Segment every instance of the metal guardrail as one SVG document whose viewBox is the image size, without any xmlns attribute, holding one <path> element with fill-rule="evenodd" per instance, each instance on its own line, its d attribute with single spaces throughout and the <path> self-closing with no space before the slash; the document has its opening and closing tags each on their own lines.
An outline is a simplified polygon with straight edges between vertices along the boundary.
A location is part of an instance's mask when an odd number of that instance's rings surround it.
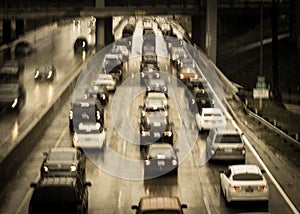
<svg viewBox="0 0 300 214">
<path fill-rule="evenodd" d="M 222 83 L 225 84 L 225 89 L 227 92 L 231 91 L 232 94 L 234 99 L 243 106 L 244 109 L 248 115 L 257 121 L 262 124 L 270 130 L 281 136 L 284 140 L 289 142 L 292 145 L 297 148 L 300 148 L 300 142 L 295 139 L 283 131 L 266 120 L 258 115 L 251 111 L 244 102 L 240 99 L 236 93 L 238 90 L 235 84 L 234 84 L 216 67 L 214 63 L 209 60 L 210 63 L 214 68 L 216 72 L 221 80 Z"/>
</svg>

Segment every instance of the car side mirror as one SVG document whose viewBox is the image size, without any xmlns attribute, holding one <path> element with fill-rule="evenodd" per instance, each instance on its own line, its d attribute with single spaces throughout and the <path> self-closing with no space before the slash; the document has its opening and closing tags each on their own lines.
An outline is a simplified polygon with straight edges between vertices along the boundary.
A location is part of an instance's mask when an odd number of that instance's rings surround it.
<svg viewBox="0 0 300 214">
<path fill-rule="evenodd" d="M 133 205 L 132 204 L 131 209 L 135 210 L 133 209 L 138 210 L 138 206 L 137 205 Z"/>
<path fill-rule="evenodd" d="M 31 189 L 32 188 L 36 188 L 37 184 L 38 183 L 32 182 L 30 184 Z"/>
<path fill-rule="evenodd" d="M 182 204 L 181 207 L 183 209 L 187 209 L 187 204 Z"/>
<path fill-rule="evenodd" d="M 84 186 L 92 186 L 91 182 L 88 181 L 84 183 Z"/>
<path fill-rule="evenodd" d="M 265 173 L 267 172 L 263 169 L 261 169 L 261 173 Z"/>
</svg>

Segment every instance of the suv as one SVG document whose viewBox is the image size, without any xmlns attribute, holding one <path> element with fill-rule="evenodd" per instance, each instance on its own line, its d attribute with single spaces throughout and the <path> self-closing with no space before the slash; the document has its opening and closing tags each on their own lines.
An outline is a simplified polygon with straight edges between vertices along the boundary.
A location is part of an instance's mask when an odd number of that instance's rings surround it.
<svg viewBox="0 0 300 214">
<path fill-rule="evenodd" d="M 46 214 L 59 213 L 63 214 L 66 213 L 77 213 L 84 214 L 88 212 L 88 186 L 91 186 L 91 183 L 81 179 L 74 177 L 46 177 L 41 179 L 36 183 L 31 183 L 30 187 L 35 188 L 34 189 L 29 205 L 28 214 L 37 214 L 42 213 Z"/>
<path fill-rule="evenodd" d="M 71 110 L 69 114 L 69 128 L 71 132 L 73 132 L 77 129 L 79 128 L 80 121 L 81 122 L 97 122 L 101 124 L 103 127 L 104 123 L 104 108 L 101 104 L 100 100 L 95 98 L 87 98 L 85 99 L 78 99 L 71 104 L 72 105 Z"/>
<path fill-rule="evenodd" d="M 183 214 L 183 210 L 181 209 L 186 209 L 187 205 L 186 204 L 182 204 L 177 196 L 148 196 L 146 197 L 142 197 L 140 200 L 139 205 L 132 205 L 132 207 L 130 208 L 137 210 L 136 212 L 137 214 L 154 213 L 162 213 L 179 214 Z"/>
<path fill-rule="evenodd" d="M 57 147 L 59 148 L 52 148 L 47 152 L 43 153 L 45 156 L 41 168 L 41 177 L 60 176 L 79 176 L 83 178 L 85 178 L 86 164 L 86 157 L 84 153 L 83 153 L 79 150 L 75 148 L 61 147 Z"/>
<path fill-rule="evenodd" d="M 218 128 L 212 129 L 207 139 L 206 150 L 206 154 L 207 158 L 211 158 L 208 160 L 226 160 L 241 161 L 243 164 L 245 161 L 245 157 L 246 153 L 245 144 L 242 137 L 244 133 L 241 133 L 236 129 L 232 126 L 228 127 L 228 125 L 224 129 L 220 128 Z"/>
</svg>

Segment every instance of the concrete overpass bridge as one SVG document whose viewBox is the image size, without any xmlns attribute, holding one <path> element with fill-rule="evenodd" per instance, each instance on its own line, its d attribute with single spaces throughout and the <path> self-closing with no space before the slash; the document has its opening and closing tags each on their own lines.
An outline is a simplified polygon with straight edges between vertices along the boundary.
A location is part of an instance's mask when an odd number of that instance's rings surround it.
<svg viewBox="0 0 300 214">
<path fill-rule="evenodd" d="M 226 17 L 237 18 L 246 16 L 255 19 L 259 18 L 262 6 L 265 15 L 270 14 L 272 2 L 272 0 L 158 0 L 63 0 L 65 1 L 54 0 L 50 1 L 46 0 L 2 0 L 0 7 L 0 19 L 2 22 L 2 31 L 3 43 L 8 43 L 26 32 L 26 22 L 29 20 L 47 20 L 49 22 L 72 17 L 94 16 L 97 20 L 96 35 L 97 45 L 101 46 L 109 44 L 113 41 L 112 28 L 112 16 L 119 16 L 154 15 L 182 15 L 189 16 L 191 21 L 191 30 L 192 40 L 205 51 L 212 60 L 215 61 L 216 53 L 216 43 L 217 37 L 218 21 Z M 296 0 L 275 0 L 278 4 L 279 15 L 288 16 L 289 20 L 291 32 L 300 49 L 300 2 Z"/>
</svg>

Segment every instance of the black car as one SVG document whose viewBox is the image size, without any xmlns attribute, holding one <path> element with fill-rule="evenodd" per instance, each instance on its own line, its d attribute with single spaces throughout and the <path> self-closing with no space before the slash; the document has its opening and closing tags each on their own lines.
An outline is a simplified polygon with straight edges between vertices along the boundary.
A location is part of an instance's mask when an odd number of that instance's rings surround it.
<svg viewBox="0 0 300 214">
<path fill-rule="evenodd" d="M 146 86 L 146 94 L 148 94 L 150 92 L 160 92 L 165 93 L 166 97 L 168 97 L 168 88 L 164 80 L 162 79 L 149 79 L 151 80 L 147 81 Z"/>
<path fill-rule="evenodd" d="M 104 108 L 101 104 L 99 100 L 94 98 L 89 98 L 83 99 L 85 98 L 81 99 L 78 99 L 74 101 L 71 105 L 72 105 L 71 110 L 69 114 L 69 128 L 71 132 L 77 131 L 79 127 L 78 127 L 81 122 L 89 122 L 100 123 L 102 127 L 104 124 Z"/>
<path fill-rule="evenodd" d="M 96 98 L 100 101 L 102 105 L 106 105 L 109 101 L 109 93 L 106 87 L 104 86 L 97 86 L 95 85 L 90 87 L 86 90 L 86 94 L 87 98 Z"/>
<path fill-rule="evenodd" d="M 35 68 L 35 72 L 34 79 L 40 81 L 53 81 L 56 75 L 56 69 L 54 65 L 52 64 L 41 64 L 43 65 L 39 65 Z"/>
<path fill-rule="evenodd" d="M 149 111 L 147 112 L 142 112 L 141 118 L 140 131 L 140 146 L 141 150 L 147 148 L 147 146 L 158 141 L 173 144 L 173 134 L 172 125 L 169 121 L 168 119 L 168 115 L 166 115 L 164 111 Z"/>
<path fill-rule="evenodd" d="M 15 48 L 15 55 L 18 56 L 26 56 L 31 54 L 33 49 L 32 48 L 31 44 L 30 43 L 26 41 L 24 41 L 17 43 L 17 44 Z"/>
<path fill-rule="evenodd" d="M 74 44 L 73 49 L 74 47 L 74 52 L 75 54 L 80 53 L 80 54 L 84 52 L 87 52 L 88 50 L 88 42 L 86 38 L 84 37 L 79 37 L 75 40 Z"/>
<path fill-rule="evenodd" d="M 52 213 L 61 214 L 70 214 L 77 213 L 84 214 L 88 213 L 88 186 L 91 186 L 91 183 L 81 179 L 77 177 L 45 177 L 40 179 L 37 183 L 31 183 L 30 187 L 34 188 L 29 204 L 28 214 L 33 214 L 54 214 Z"/>
<path fill-rule="evenodd" d="M 192 93 L 193 96 L 190 102 L 190 109 L 197 107 L 199 112 L 201 112 L 202 108 L 213 108 L 215 103 L 213 96 L 213 94 L 208 92 L 203 89 L 201 89 L 195 88 Z"/>
<path fill-rule="evenodd" d="M 169 174 L 172 174 L 177 175 L 178 171 L 178 159 L 176 150 L 172 145 L 165 143 L 156 143 L 150 145 L 147 152 L 146 158 L 144 161 L 144 179 L 158 177 Z"/>
<path fill-rule="evenodd" d="M 81 151 L 75 148 L 71 147 L 56 147 L 58 148 L 53 148 L 49 149 L 49 151 L 44 153 L 45 157 L 41 166 L 41 177 L 66 176 L 78 176 L 85 179 L 86 163 L 86 158 L 85 154 Z"/>
<path fill-rule="evenodd" d="M 159 68 L 156 63 L 152 64 L 143 63 L 141 64 L 140 75 L 140 80 L 142 85 L 146 84 L 147 81 L 153 79 L 159 79 L 160 77 L 160 72 Z"/>
<path fill-rule="evenodd" d="M 0 72 L 0 82 L 5 83 L 14 83 L 21 82 L 24 72 L 25 67 L 24 64 L 17 61 L 11 60 L 7 61 L 5 61 L 1 67 Z"/>
<path fill-rule="evenodd" d="M 26 98 L 26 93 L 25 88 L 22 83 L 0 83 L 0 111 L 2 112 L 11 111 L 20 112 L 22 108 L 25 104 Z"/>
</svg>

